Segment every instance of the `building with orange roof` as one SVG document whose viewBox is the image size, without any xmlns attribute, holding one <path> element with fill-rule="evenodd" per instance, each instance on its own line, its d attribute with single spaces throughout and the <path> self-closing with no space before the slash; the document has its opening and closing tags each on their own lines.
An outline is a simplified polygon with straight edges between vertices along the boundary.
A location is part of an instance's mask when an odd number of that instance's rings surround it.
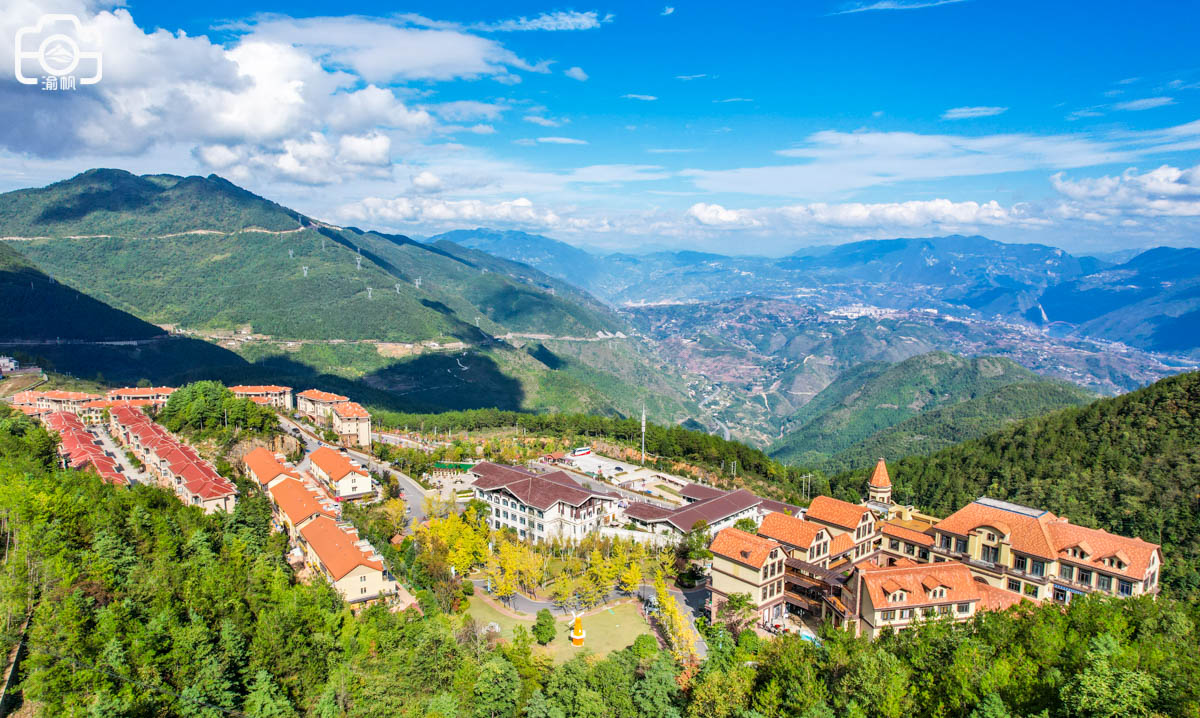
<svg viewBox="0 0 1200 718">
<path fill-rule="evenodd" d="M 882 506 L 891 506 L 892 486 L 890 476 L 884 458 L 880 458 L 877 463 L 868 481 L 868 503 L 873 503 Z"/>
<path fill-rule="evenodd" d="M 834 539 L 841 535 L 849 535 L 853 544 L 853 560 L 867 556 L 874 550 L 876 514 L 868 507 L 854 504 L 827 496 L 818 496 L 812 500 L 804 515 L 805 520 L 819 524 L 827 528 Z M 839 543 L 844 544 L 845 538 Z"/>
<path fill-rule="evenodd" d="M 155 401 L 147 399 L 134 400 L 112 399 L 97 399 L 83 403 L 77 413 L 80 419 L 87 424 L 93 424 L 102 423 L 106 412 L 118 406 L 142 408 L 156 405 Z"/>
<path fill-rule="evenodd" d="M 58 452 L 61 458 L 63 468 L 90 471 L 99 475 L 104 481 L 119 486 L 126 486 L 131 483 L 122 472 L 116 458 L 106 454 L 99 444 L 97 437 L 88 431 L 83 421 L 72 412 L 48 412 L 41 418 L 46 428 L 58 434 L 59 438 Z"/>
<path fill-rule="evenodd" d="M 312 474 L 326 485 L 335 499 L 339 501 L 359 499 L 374 495 L 375 487 L 369 472 L 342 452 L 323 446 L 309 454 L 310 465 Z"/>
<path fill-rule="evenodd" d="M 784 563 L 786 555 L 783 545 L 774 540 L 729 527 L 721 530 L 713 538 L 709 548 L 713 555 L 709 586 L 710 595 L 709 602 L 710 618 L 715 620 L 724 604 L 735 594 L 748 594 L 756 608 L 758 619 L 766 625 L 784 616 Z"/>
<path fill-rule="evenodd" d="M 308 563 L 327 578 L 344 599 L 352 604 L 363 605 L 383 598 L 396 592 L 397 584 L 387 571 L 382 558 L 368 541 L 361 539 L 353 526 L 337 522 L 328 516 L 317 516 L 300 530 L 300 542 L 304 549 Z"/>
<path fill-rule="evenodd" d="M 359 403 L 347 401 L 333 405 L 330 417 L 332 431 L 339 436 L 339 442 L 342 446 L 361 447 L 369 447 L 371 443 L 371 416 Z"/>
<path fill-rule="evenodd" d="M 1095 592 L 1124 597 L 1158 593 L 1162 557 L 1159 545 L 1073 524 L 1051 512 L 1008 502 L 982 497 L 937 523 L 932 529 L 938 558 L 965 562 L 978 578 L 993 586 L 1037 600 L 1051 599 L 1064 604 L 1074 595 Z"/>
<path fill-rule="evenodd" d="M 955 621 L 964 621 L 973 617 L 978 610 L 984 593 L 966 565 L 956 562 L 917 564 L 907 560 L 894 566 L 882 567 L 868 561 L 857 565 L 850 582 L 857 588 L 855 595 L 858 601 L 855 611 L 859 617 L 859 631 L 875 638 L 883 629 L 903 630 L 922 619 L 949 617 Z"/>
<path fill-rule="evenodd" d="M 238 398 L 247 398 L 283 411 L 291 411 L 293 407 L 293 387 L 274 385 L 239 385 L 228 387 Z"/>
<path fill-rule="evenodd" d="M 791 558 L 823 567 L 827 565 L 832 537 L 827 528 L 820 524 L 778 512 L 769 512 L 763 518 L 758 530 L 758 535 L 777 541 L 783 545 Z"/>
<path fill-rule="evenodd" d="M 932 535 L 910 528 L 899 523 L 894 523 L 890 520 L 884 520 L 877 524 L 880 536 L 879 548 L 885 560 L 894 561 L 901 558 L 906 558 L 921 563 L 928 563 L 933 560 L 932 551 L 934 540 Z"/>
<path fill-rule="evenodd" d="M 169 397 L 176 389 L 172 387 L 129 387 L 114 389 L 107 392 L 107 399 L 114 401 L 148 401 L 158 405 L 165 404 Z"/>
<path fill-rule="evenodd" d="M 77 414 L 84 403 L 102 398 L 98 395 L 82 392 L 78 392 L 59 390 L 50 390 L 41 392 L 33 391 L 21 392 L 14 397 L 14 402 L 23 405 L 32 405 L 41 411 L 46 412 L 66 411 Z"/>
<path fill-rule="evenodd" d="M 243 456 L 242 463 L 247 475 L 257 483 L 262 489 L 267 490 L 276 483 L 285 478 L 299 478 L 298 474 L 293 467 L 285 463 L 283 457 L 264 447 L 256 447 Z"/>
<path fill-rule="evenodd" d="M 288 538 L 294 542 L 299 541 L 300 531 L 316 518 L 322 516 L 332 519 L 340 518 L 339 506 L 314 482 L 307 482 L 299 478 L 284 477 L 272 485 L 267 492 L 275 509 L 275 516 Z"/>
<path fill-rule="evenodd" d="M 295 397 L 297 411 L 306 416 L 314 422 L 325 423 L 329 421 L 335 406 L 349 401 L 348 397 L 315 389 L 310 389 L 299 393 Z"/>
</svg>

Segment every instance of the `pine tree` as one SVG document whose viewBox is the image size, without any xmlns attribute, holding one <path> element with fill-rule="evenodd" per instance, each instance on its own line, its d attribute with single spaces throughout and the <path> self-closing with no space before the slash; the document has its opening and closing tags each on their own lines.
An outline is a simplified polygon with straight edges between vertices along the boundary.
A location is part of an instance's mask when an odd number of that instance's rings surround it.
<svg viewBox="0 0 1200 718">
<path fill-rule="evenodd" d="M 260 670 L 256 673 L 254 682 L 245 700 L 244 711 L 249 718 L 291 718 L 297 714 L 268 671 Z"/>
</svg>

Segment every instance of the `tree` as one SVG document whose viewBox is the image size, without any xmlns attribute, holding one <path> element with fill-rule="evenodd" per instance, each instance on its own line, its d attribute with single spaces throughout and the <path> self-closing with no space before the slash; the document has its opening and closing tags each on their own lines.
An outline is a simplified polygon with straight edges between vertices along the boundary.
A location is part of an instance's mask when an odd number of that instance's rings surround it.
<svg viewBox="0 0 1200 718">
<path fill-rule="evenodd" d="M 534 690 L 525 706 L 525 718 L 566 718 L 566 715 L 562 708 L 548 699 L 540 689 Z"/>
<path fill-rule="evenodd" d="M 679 714 L 677 706 L 680 694 L 675 667 L 669 658 L 663 655 L 648 666 L 642 679 L 638 681 L 633 690 L 632 699 L 635 708 L 640 718 L 678 718 Z"/>
<path fill-rule="evenodd" d="M 244 709 L 245 714 L 251 718 L 289 718 L 296 715 L 295 711 L 268 671 L 260 669 L 256 674 L 254 683 L 246 697 Z"/>
<path fill-rule="evenodd" d="M 516 668 L 508 661 L 500 657 L 495 657 L 482 664 L 474 689 L 476 718 L 503 718 L 515 715 L 520 688 L 520 680 Z"/>
<path fill-rule="evenodd" d="M 695 522 L 692 527 L 684 536 L 680 544 L 679 551 L 684 558 L 691 560 L 698 560 L 711 558 L 712 554 L 707 548 L 710 541 L 708 522 L 702 519 Z"/>
<path fill-rule="evenodd" d="M 717 617 L 726 624 L 730 632 L 736 635 L 742 632 L 746 626 L 754 622 L 757 616 L 757 605 L 749 594 L 740 592 L 731 594 L 719 607 Z"/>
<path fill-rule="evenodd" d="M 407 507 L 404 501 L 398 498 L 392 498 L 385 502 L 381 508 L 387 522 L 388 537 L 403 533 L 404 529 L 408 522 L 407 511 Z"/>
<path fill-rule="evenodd" d="M 757 533 L 758 525 L 752 518 L 747 518 L 738 519 L 734 524 L 733 527 L 749 533 Z"/>
<path fill-rule="evenodd" d="M 1105 633 L 1092 639 L 1085 661 L 1086 668 L 1071 681 L 1066 683 L 1061 692 L 1063 704 L 1068 715 L 1083 718 L 1116 718 L 1120 716 L 1147 716 L 1152 714 L 1151 703 L 1156 694 L 1156 682 L 1153 677 L 1141 671 L 1118 667 L 1120 647 L 1113 635 Z"/>
<path fill-rule="evenodd" d="M 621 572 L 619 585 L 622 592 L 631 595 L 639 590 L 642 583 L 642 569 L 640 563 L 636 561 L 631 561 Z"/>
<path fill-rule="evenodd" d="M 545 645 L 551 642 L 555 638 L 557 631 L 555 620 L 548 609 L 543 608 L 538 611 L 536 615 L 536 619 L 533 628 L 533 635 L 540 645 Z"/>
</svg>

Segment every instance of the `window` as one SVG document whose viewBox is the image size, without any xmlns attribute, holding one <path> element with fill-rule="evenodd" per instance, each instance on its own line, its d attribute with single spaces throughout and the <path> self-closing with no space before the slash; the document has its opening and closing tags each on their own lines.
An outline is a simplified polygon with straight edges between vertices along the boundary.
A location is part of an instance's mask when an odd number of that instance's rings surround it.
<svg viewBox="0 0 1200 718">
<path fill-rule="evenodd" d="M 1092 570 L 1080 569 L 1077 571 L 1076 582 L 1087 585 L 1091 585 L 1092 581 Z"/>
<path fill-rule="evenodd" d="M 881 618 L 882 621 L 891 621 L 895 619 L 896 615 L 896 610 L 882 611 Z"/>
<path fill-rule="evenodd" d="M 1133 586 L 1132 582 L 1125 580 L 1120 580 L 1119 583 L 1118 594 L 1122 596 L 1131 596 L 1133 592 Z"/>
<path fill-rule="evenodd" d="M 937 613 L 940 615 L 947 615 L 950 611 L 950 605 L 941 605 L 937 607 Z"/>
<path fill-rule="evenodd" d="M 1024 572 L 1028 570 L 1028 559 L 1023 556 L 1015 556 L 1013 563 L 1014 569 L 1019 571 Z"/>
<path fill-rule="evenodd" d="M 1112 577 L 1104 574 L 1098 574 L 1097 579 L 1097 588 L 1102 591 L 1107 592 L 1111 592 L 1112 586 Z"/>
<path fill-rule="evenodd" d="M 911 619 L 912 615 L 912 609 L 905 609 L 900 612 L 900 616 L 902 620 L 907 620 Z"/>
<path fill-rule="evenodd" d="M 941 538 L 941 548 L 948 550 L 952 550 L 952 537 L 943 534 L 940 538 Z"/>
<path fill-rule="evenodd" d="M 367 592 L 367 588 L 366 587 L 362 587 L 360 591 L 360 594 L 364 594 L 364 596 Z"/>
<path fill-rule="evenodd" d="M 983 561 L 991 563 L 999 563 L 999 547 L 984 545 L 982 548 L 982 552 L 981 557 Z"/>
<path fill-rule="evenodd" d="M 366 582 L 367 578 L 364 574 L 363 576 L 360 576 L 360 582 Z"/>
<path fill-rule="evenodd" d="M 919 558 L 924 561 L 928 561 L 930 556 L 929 550 L 922 548 L 919 552 Z"/>
<path fill-rule="evenodd" d="M 1045 561 L 1033 560 L 1031 563 L 1031 571 L 1032 575 L 1040 577 L 1045 575 Z"/>
<path fill-rule="evenodd" d="M 995 534 L 991 532 L 989 532 L 985 535 L 987 536 L 987 541 L 992 542 L 996 542 L 997 538 Z"/>
<path fill-rule="evenodd" d="M 965 614 L 969 613 L 970 609 L 970 603 L 959 603 L 955 606 L 957 614 Z"/>
<path fill-rule="evenodd" d="M 1073 579 L 1074 575 L 1074 568 L 1069 565 L 1064 564 L 1060 566 L 1060 577 L 1068 581 Z"/>
<path fill-rule="evenodd" d="M 895 551 L 899 551 L 900 547 L 900 542 L 895 539 L 889 539 L 889 549 Z"/>
<path fill-rule="evenodd" d="M 1039 593 L 1039 587 L 1033 584 L 1025 584 L 1024 589 L 1024 593 L 1029 596 L 1033 598 L 1037 598 Z"/>
<path fill-rule="evenodd" d="M 1013 579 L 1008 579 L 1007 586 L 1008 590 L 1013 592 L 1017 592 L 1019 593 L 1021 589 L 1021 585 L 1020 581 Z"/>
<path fill-rule="evenodd" d="M 960 538 L 955 538 L 955 551 L 962 553 L 967 552 L 968 548 L 968 543 L 966 539 Z"/>
<path fill-rule="evenodd" d="M 910 556 L 915 555 L 916 548 L 914 544 L 905 543 L 905 553 Z"/>
</svg>

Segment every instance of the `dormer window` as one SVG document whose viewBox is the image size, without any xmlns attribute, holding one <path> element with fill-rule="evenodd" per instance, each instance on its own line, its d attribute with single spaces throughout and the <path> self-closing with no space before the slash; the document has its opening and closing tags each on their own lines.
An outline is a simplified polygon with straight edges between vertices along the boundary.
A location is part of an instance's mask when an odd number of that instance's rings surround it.
<svg viewBox="0 0 1200 718">
<path fill-rule="evenodd" d="M 906 598 L 906 593 L 903 591 L 896 591 L 889 595 L 888 600 L 891 602 L 903 602 Z"/>
<path fill-rule="evenodd" d="M 942 587 L 932 589 L 929 593 L 929 597 L 933 599 L 939 599 L 945 597 L 945 589 Z"/>
</svg>

